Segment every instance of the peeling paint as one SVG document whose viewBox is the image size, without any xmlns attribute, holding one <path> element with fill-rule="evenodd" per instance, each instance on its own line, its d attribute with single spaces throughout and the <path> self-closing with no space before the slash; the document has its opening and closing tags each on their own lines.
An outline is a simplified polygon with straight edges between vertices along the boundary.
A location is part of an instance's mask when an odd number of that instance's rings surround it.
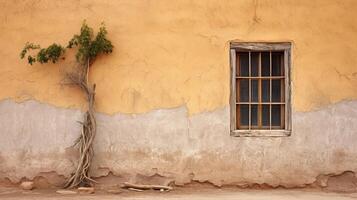
<svg viewBox="0 0 357 200">
<path fill-rule="evenodd" d="M 344 171 L 344 172 L 337 174 L 324 174 L 320 175 L 316 178 L 316 182 L 314 184 L 323 188 L 324 190 L 336 192 L 356 192 L 357 190 L 357 178 L 355 174 L 355 172 L 349 171 Z"/>
</svg>

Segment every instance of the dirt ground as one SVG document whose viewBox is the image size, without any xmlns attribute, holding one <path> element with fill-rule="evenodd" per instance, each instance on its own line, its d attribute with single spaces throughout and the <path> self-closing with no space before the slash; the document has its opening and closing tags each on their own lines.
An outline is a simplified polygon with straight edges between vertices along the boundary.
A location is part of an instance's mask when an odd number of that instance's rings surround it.
<svg viewBox="0 0 357 200">
<path fill-rule="evenodd" d="M 306 200 L 344 200 L 357 199 L 357 193 L 341 193 L 325 192 L 320 190 L 304 189 L 306 190 L 298 189 L 265 189 L 261 190 L 249 189 L 225 188 L 221 189 L 215 188 L 175 188 L 175 190 L 169 192 L 151 191 L 146 191 L 140 192 L 124 190 L 119 194 L 111 194 L 105 191 L 96 191 L 95 194 L 58 194 L 55 189 L 37 189 L 29 191 L 25 191 L 17 188 L 0 188 L 0 199 L 9 200 L 18 200 L 22 199 L 31 200 L 88 200 L 112 200 L 116 199 L 131 200 L 150 200 L 148 199 L 169 200 L 295 200 L 299 199 Z"/>
</svg>

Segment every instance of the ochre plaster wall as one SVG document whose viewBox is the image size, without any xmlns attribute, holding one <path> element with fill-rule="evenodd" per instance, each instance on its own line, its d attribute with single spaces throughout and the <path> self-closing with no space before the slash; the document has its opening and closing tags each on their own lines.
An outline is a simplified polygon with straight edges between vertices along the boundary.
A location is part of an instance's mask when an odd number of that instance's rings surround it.
<svg viewBox="0 0 357 200">
<path fill-rule="evenodd" d="M 78 89 L 60 84 L 65 70 L 73 61 L 73 52 L 69 52 L 66 60 L 54 65 L 50 64 L 29 66 L 19 58 L 20 50 L 28 40 L 45 46 L 53 42 L 65 43 L 78 31 L 84 18 L 92 26 L 97 27 L 104 20 L 115 47 L 113 54 L 99 58 L 91 70 L 90 79 L 97 84 L 98 133 L 94 143 L 95 154 L 91 172 L 94 177 L 106 176 L 111 173 L 123 181 L 146 182 L 160 179 L 160 183 L 173 181 L 177 184 L 184 184 L 193 181 L 208 182 L 218 185 L 241 185 L 264 184 L 289 187 L 304 186 L 311 184 L 326 185 L 326 177 L 344 172 L 357 172 L 357 103 L 356 99 L 357 73 L 357 1 L 353 0 L 241 0 L 229 1 L 217 0 L 177 1 L 155 0 L 103 0 L 99 1 L 0 0 L 0 180 L 8 179 L 13 182 L 43 176 L 52 182 L 54 174 L 68 177 L 75 167 L 78 155 L 72 145 L 80 133 L 78 122 L 83 118 L 81 110 L 85 104 L 84 98 Z M 229 41 L 289 41 L 293 43 L 292 56 L 292 135 L 288 137 L 249 137 L 239 138 L 230 136 L 229 120 L 229 45 Z"/>
<path fill-rule="evenodd" d="M 109 32 L 109 38 L 113 41 L 115 48 L 113 55 L 103 57 L 96 62 L 91 72 L 91 80 L 97 84 L 97 111 L 105 113 L 141 113 L 160 108 L 170 108 L 186 105 L 190 115 L 223 107 L 229 104 L 229 41 L 291 41 L 293 45 L 292 61 L 293 107 L 294 111 L 307 111 L 346 99 L 356 99 L 357 74 L 356 70 L 357 56 L 357 22 L 357 2 L 353 0 L 299 0 L 245 0 L 229 1 L 213 0 L 191 1 L 175 1 L 157 0 L 149 1 L 133 0 L 111 1 L 55 1 L 35 0 L 15 1 L 0 0 L 0 7 L 0 67 L 0 99 L 13 98 L 19 101 L 26 99 L 34 99 L 61 107 L 69 107 L 80 108 L 84 102 L 77 89 L 59 85 L 62 75 L 59 65 L 65 66 L 65 61 L 56 66 L 44 65 L 27 66 L 25 60 L 19 60 L 19 52 L 28 40 L 45 46 L 53 42 L 66 43 L 78 29 L 85 18 L 90 25 L 97 27 L 104 20 Z"/>
</svg>

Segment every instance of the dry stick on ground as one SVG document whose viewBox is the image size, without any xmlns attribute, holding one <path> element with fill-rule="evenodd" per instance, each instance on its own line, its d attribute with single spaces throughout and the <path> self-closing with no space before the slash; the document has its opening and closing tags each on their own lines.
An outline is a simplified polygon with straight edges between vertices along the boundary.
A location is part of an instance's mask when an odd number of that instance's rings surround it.
<svg viewBox="0 0 357 200">
<path fill-rule="evenodd" d="M 162 190 L 160 189 L 167 190 L 172 190 L 173 188 L 169 186 L 157 185 L 150 185 L 136 184 L 125 182 L 124 183 L 122 187 L 123 188 L 129 188 L 127 189 L 132 188 L 142 190 L 151 190 L 149 189 L 158 190 Z"/>
</svg>

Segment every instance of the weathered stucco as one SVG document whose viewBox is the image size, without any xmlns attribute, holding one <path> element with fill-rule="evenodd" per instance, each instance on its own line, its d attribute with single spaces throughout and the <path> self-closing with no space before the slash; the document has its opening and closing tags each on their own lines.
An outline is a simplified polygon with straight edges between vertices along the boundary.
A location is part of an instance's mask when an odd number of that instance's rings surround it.
<svg viewBox="0 0 357 200">
<path fill-rule="evenodd" d="M 81 113 L 85 100 L 78 89 L 61 84 L 63 72 L 72 59 L 70 51 L 67 59 L 57 64 L 27 66 L 25 61 L 19 59 L 19 52 L 28 40 L 45 46 L 53 42 L 65 44 L 79 29 L 83 19 L 96 28 L 104 20 L 115 48 L 112 55 L 99 58 L 91 69 L 90 79 L 97 84 L 96 107 L 98 113 L 98 134 L 95 141 L 94 176 L 104 176 L 111 173 L 125 179 L 153 176 L 180 184 L 193 180 L 210 182 L 217 185 L 228 184 L 242 185 L 255 183 L 272 185 L 297 186 L 313 183 L 317 177 L 349 171 L 357 172 L 357 122 L 357 67 L 357 22 L 357 0 L 238 0 L 232 1 L 212 0 L 190 1 L 144 0 L 94 1 L 65 0 L 61 1 L 39 0 L 0 0 L 0 179 L 7 178 L 16 182 L 23 178 L 32 179 L 37 176 L 54 176 L 50 173 L 67 176 L 72 172 L 77 154 L 71 146 L 79 133 Z M 229 41 L 292 41 L 292 114 L 293 131 L 291 137 L 271 138 L 232 138 L 229 133 L 229 87 Z"/>
<path fill-rule="evenodd" d="M 104 20 L 109 32 L 109 36 L 115 47 L 113 54 L 97 61 L 92 69 L 91 78 L 97 85 L 97 109 L 108 114 L 121 113 L 143 113 L 154 109 L 171 108 L 186 105 L 190 115 L 206 111 L 211 111 L 227 106 L 229 101 L 229 41 L 293 41 L 292 63 L 293 103 L 295 111 L 307 111 L 346 99 L 355 99 L 357 95 L 355 91 L 357 84 L 356 71 L 357 55 L 357 27 L 356 18 L 357 0 L 239 0 L 233 1 L 211 0 L 192 1 L 184 0 L 177 1 L 155 0 L 87 1 L 71 0 L 58 1 L 40 0 L 26 0 L 16 1 L 0 0 L 0 47 L 0 99 L 13 98 L 20 100 L 34 98 L 40 101 L 63 107 L 73 107 L 80 108 L 84 101 L 77 90 L 59 84 L 63 75 L 58 72 L 65 63 L 60 63 L 61 67 L 49 65 L 28 67 L 24 60 L 19 60 L 19 52 L 27 41 L 48 45 L 54 41 L 65 44 L 78 31 L 83 19 L 87 19 L 88 23 L 96 28 Z"/>
<path fill-rule="evenodd" d="M 186 107 L 156 110 L 143 114 L 119 114 L 111 116 L 106 114 L 98 114 L 98 133 L 94 147 L 96 151 L 92 174 L 97 177 L 106 175 L 110 172 L 116 175 L 132 178 L 138 175 L 151 176 L 157 174 L 173 181 L 177 184 L 188 183 L 193 180 L 202 182 L 207 181 L 216 185 L 233 184 L 242 185 L 256 183 L 261 184 L 265 183 L 274 186 L 282 185 L 291 187 L 304 185 L 313 183 L 319 175 L 328 174 L 339 174 L 345 171 L 357 171 L 357 147 L 354 143 L 357 139 L 357 102 L 353 101 L 346 101 L 311 112 L 293 112 L 293 132 L 291 137 L 269 138 L 238 138 L 229 136 L 229 109 L 225 108 L 190 116 Z M 0 143 L 0 178 L 6 177 L 16 182 L 24 177 L 32 179 L 41 172 L 54 172 L 66 176 L 73 170 L 75 159 L 75 151 L 70 147 L 80 131 L 76 120 L 81 120 L 80 111 L 54 107 L 34 101 L 28 101 L 19 104 L 9 100 L 0 102 L 0 127 L 9 127 L 2 130 L 2 139 Z"/>
</svg>

